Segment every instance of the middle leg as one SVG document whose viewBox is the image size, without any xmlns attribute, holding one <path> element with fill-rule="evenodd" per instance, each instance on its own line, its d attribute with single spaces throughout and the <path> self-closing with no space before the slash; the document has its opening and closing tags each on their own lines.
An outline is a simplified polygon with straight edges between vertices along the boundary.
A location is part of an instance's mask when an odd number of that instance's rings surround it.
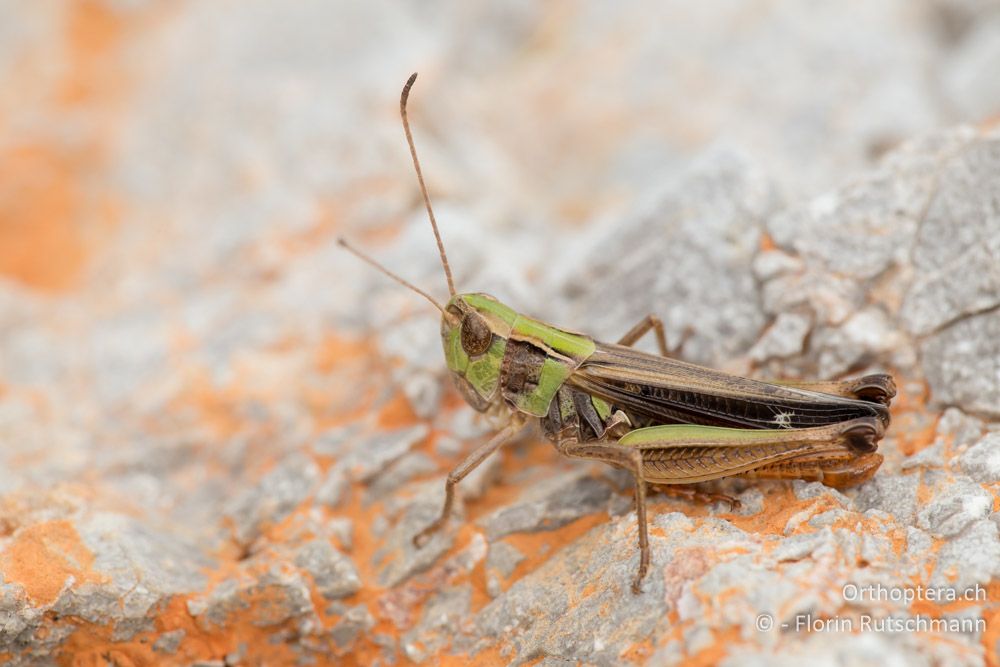
<svg viewBox="0 0 1000 667">
<path fill-rule="evenodd" d="M 653 314 L 649 314 L 641 320 L 626 333 L 621 338 L 617 344 L 631 347 L 644 335 L 652 329 L 655 333 L 657 343 L 661 356 L 668 356 L 669 351 L 667 345 L 663 324 L 659 317 Z"/>
</svg>

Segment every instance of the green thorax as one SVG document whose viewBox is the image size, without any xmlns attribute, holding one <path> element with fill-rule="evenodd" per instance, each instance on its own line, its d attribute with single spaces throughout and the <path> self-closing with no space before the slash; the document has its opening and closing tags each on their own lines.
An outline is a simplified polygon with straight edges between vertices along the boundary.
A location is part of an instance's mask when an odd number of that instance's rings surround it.
<svg viewBox="0 0 1000 667">
<path fill-rule="evenodd" d="M 442 334 L 448 368 L 463 377 L 483 400 L 492 400 L 498 387 L 503 397 L 518 410 L 540 417 L 547 414 L 551 402 L 564 382 L 595 350 L 595 343 L 589 337 L 559 329 L 540 321 L 520 314 L 490 296 L 483 294 L 461 294 L 452 298 L 448 305 L 449 310 L 456 309 L 464 313 L 473 311 L 484 319 L 493 334 L 493 340 L 485 353 L 471 358 L 461 346 L 460 326 L 442 324 Z"/>
</svg>

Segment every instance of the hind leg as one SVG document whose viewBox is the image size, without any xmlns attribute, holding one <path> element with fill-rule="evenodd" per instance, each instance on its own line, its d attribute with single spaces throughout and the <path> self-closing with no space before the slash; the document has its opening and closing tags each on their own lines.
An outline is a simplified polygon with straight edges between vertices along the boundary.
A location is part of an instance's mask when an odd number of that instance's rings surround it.
<svg viewBox="0 0 1000 667">
<path fill-rule="evenodd" d="M 632 583 L 632 593 L 637 594 L 641 593 L 641 584 L 648 570 L 650 561 L 646 505 L 646 485 L 642 475 L 643 468 L 642 455 L 639 450 L 608 442 L 586 443 L 564 442 L 558 445 L 559 450 L 566 455 L 575 458 L 601 461 L 632 471 L 635 481 L 635 501 L 637 520 L 638 544 L 640 552 L 638 571 Z"/>
</svg>

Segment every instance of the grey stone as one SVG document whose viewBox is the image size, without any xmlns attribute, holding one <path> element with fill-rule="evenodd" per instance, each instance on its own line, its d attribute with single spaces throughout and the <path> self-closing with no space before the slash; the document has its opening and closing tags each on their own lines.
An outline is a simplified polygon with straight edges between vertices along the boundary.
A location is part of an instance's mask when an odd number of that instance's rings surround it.
<svg viewBox="0 0 1000 667">
<path fill-rule="evenodd" d="M 360 428 L 356 423 L 348 426 L 331 429 L 321 434 L 315 441 L 312 448 L 315 453 L 322 456 L 338 458 L 345 455 L 350 449 L 351 445 L 360 434 Z"/>
<path fill-rule="evenodd" d="M 692 626 L 685 632 L 684 641 L 685 650 L 688 655 L 695 655 L 710 648 L 715 640 L 714 634 L 708 626 L 699 624 Z"/>
<path fill-rule="evenodd" d="M 912 345 L 903 334 L 899 333 L 880 308 L 868 307 L 853 313 L 836 327 L 824 327 L 815 332 L 811 339 L 811 350 L 818 360 L 817 369 L 818 377 L 835 377 L 843 375 L 852 369 L 865 366 L 873 359 L 892 357 L 896 363 L 908 366 L 913 362 Z"/>
<path fill-rule="evenodd" d="M 503 541 L 495 541 L 490 544 L 485 565 L 485 569 L 487 580 L 487 592 L 493 597 L 497 597 L 502 591 L 500 578 L 509 578 L 519 563 L 523 561 L 526 556 L 515 547 Z"/>
<path fill-rule="evenodd" d="M 137 633 L 149 630 L 160 605 L 164 604 L 173 594 L 189 593 L 203 589 L 206 581 L 202 571 L 214 563 L 191 545 L 165 531 L 118 514 L 99 513 L 78 522 L 78 531 L 83 542 L 94 554 L 93 570 L 108 579 L 104 584 L 86 583 L 64 590 L 52 608 L 60 614 L 79 617 L 93 623 L 113 625 L 112 637 L 118 641 L 128 640 Z"/>
<path fill-rule="evenodd" d="M 964 532 L 950 540 L 939 549 L 934 569 L 929 581 L 930 586 L 948 586 L 960 591 L 979 584 L 984 584 L 1000 575 L 1000 540 L 997 523 L 986 519 L 979 519 L 970 524 Z"/>
<path fill-rule="evenodd" d="M 228 579 L 215 586 L 210 595 L 196 597 L 188 600 L 186 604 L 189 613 L 196 618 L 200 618 L 203 624 L 208 623 L 215 625 L 223 624 L 231 613 L 247 606 L 245 602 L 239 598 L 240 582 L 235 579 Z"/>
<path fill-rule="evenodd" d="M 752 554 L 729 559 L 711 568 L 698 582 L 698 590 L 703 591 L 713 596 L 722 595 L 722 591 L 735 589 L 741 591 L 741 596 L 751 608 L 776 614 L 779 609 L 787 609 L 789 604 L 801 596 L 801 592 L 794 583 L 786 580 L 780 573 L 769 571 L 762 567 Z M 682 603 L 679 607 L 679 612 L 682 618 L 697 619 L 705 614 L 723 611 L 713 602 L 709 602 L 709 608 L 689 607 Z M 754 615 L 749 618 L 739 618 L 738 605 L 728 609 L 730 615 L 727 619 L 741 626 L 753 629 Z M 753 581 L 751 585 L 746 585 L 748 581 Z"/>
<path fill-rule="evenodd" d="M 901 316 L 913 334 L 928 334 L 961 317 L 1000 306 L 1000 206 L 994 174 L 1000 167 L 1000 140 L 974 142 L 944 163 L 932 201 L 920 227 L 913 253 L 913 262 L 917 277 L 903 304 Z"/>
<path fill-rule="evenodd" d="M 793 625 L 788 630 L 801 633 L 801 639 L 791 646 L 786 647 L 768 646 L 742 651 L 737 655 L 731 655 L 719 663 L 721 667 L 736 667 L 742 665 L 749 667 L 795 667 L 804 663 L 823 665 L 884 665 L 888 667 L 931 667 L 936 664 L 968 664 L 964 657 L 968 652 L 953 648 L 938 650 L 929 647 L 928 643 L 894 635 L 884 636 L 876 631 L 855 633 L 834 630 L 820 631 L 810 631 Z M 860 619 L 855 618 L 855 626 L 860 626 Z M 927 655 L 933 651 L 935 655 Z"/>
<path fill-rule="evenodd" d="M 897 175 L 882 170 L 850 183 L 831 194 L 818 197 L 804 205 L 789 209 L 767 219 L 767 230 L 779 246 L 790 249 L 808 261 L 818 261 L 840 274 L 863 280 L 873 278 L 896 261 L 904 261 L 906 250 L 915 231 L 922 204 L 920 200 L 904 199 L 900 193 Z"/>
<path fill-rule="evenodd" d="M 360 590 L 362 584 L 358 571 L 351 559 L 334 549 L 327 540 L 317 539 L 303 545 L 299 548 L 295 557 L 295 564 L 299 567 L 305 569 L 312 577 L 317 589 L 324 598 L 330 600 L 349 596 Z"/>
<path fill-rule="evenodd" d="M 794 313 L 779 313 L 775 320 L 753 347 L 748 354 L 752 360 L 759 362 L 774 358 L 781 358 L 790 357 L 802 352 L 806 337 L 812 326 L 811 319 L 805 315 Z"/>
<path fill-rule="evenodd" d="M 861 542 L 859 556 L 863 561 L 871 566 L 879 567 L 883 567 L 895 562 L 896 558 L 895 548 L 893 542 L 887 537 L 866 532 L 861 534 Z"/>
<path fill-rule="evenodd" d="M 186 636 L 186 631 L 182 629 L 170 631 L 161 633 L 153 644 L 153 650 L 159 653 L 171 654 L 175 653 L 180 644 Z"/>
<path fill-rule="evenodd" d="M 901 464 L 901 469 L 905 471 L 921 468 L 938 469 L 944 467 L 945 463 L 944 452 L 944 443 L 941 439 L 905 459 Z"/>
<path fill-rule="evenodd" d="M 694 530 L 695 525 L 691 518 L 681 512 L 674 512 L 659 514 L 650 518 L 652 524 L 662 529 L 672 533 L 676 531 L 687 532 Z"/>
<path fill-rule="evenodd" d="M 34 648 L 52 648 L 36 636 L 36 632 L 43 624 L 45 609 L 33 607 L 27 599 L 21 584 L 8 583 L 0 584 L 0 644 L 5 652 L 18 653 L 28 651 Z"/>
<path fill-rule="evenodd" d="M 485 567 L 489 570 L 495 570 L 500 573 L 503 577 L 509 577 L 513 572 L 516 567 L 526 556 L 515 547 L 503 541 L 497 541 L 490 544 Z"/>
<path fill-rule="evenodd" d="M 792 535 L 801 528 L 803 524 L 807 524 L 816 513 L 818 505 L 814 503 L 807 508 L 800 510 L 789 516 L 783 529 L 783 534 L 787 536 Z"/>
<path fill-rule="evenodd" d="M 855 508 L 863 512 L 870 509 L 876 509 L 892 514 L 901 524 L 908 525 L 913 523 L 917 509 L 917 496 L 919 480 L 919 476 L 915 474 L 898 475 L 878 474 L 873 479 L 862 486 L 854 499 Z"/>
<path fill-rule="evenodd" d="M 596 234 L 574 264 L 575 272 L 565 278 L 563 293 L 571 297 L 572 309 L 566 321 L 577 322 L 601 340 L 614 341 L 648 313 L 658 314 L 664 322 L 668 341 L 679 341 L 686 331 L 692 332 L 684 345 L 684 357 L 697 363 L 718 364 L 746 348 L 757 338 L 764 322 L 757 305 L 759 297 L 751 266 L 760 236 L 760 221 L 773 210 L 776 200 L 770 183 L 763 174 L 738 153 L 719 151 L 707 154 L 687 172 L 665 185 L 657 194 L 602 232 Z M 587 288 L 599 284 L 600 290 Z"/>
<path fill-rule="evenodd" d="M 762 306 L 765 312 L 775 315 L 785 312 L 806 312 L 812 314 L 813 325 L 840 325 L 864 304 L 865 294 L 856 280 L 831 273 L 815 264 L 808 264 L 801 272 L 779 275 L 765 283 L 762 288 Z"/>
<path fill-rule="evenodd" d="M 949 407 L 942 414 L 937 425 L 937 438 L 950 440 L 952 452 L 977 441 L 983 433 L 984 427 L 983 421 L 973 416 L 967 414 L 957 408 Z"/>
<path fill-rule="evenodd" d="M 491 542 L 511 533 L 555 529 L 586 515 L 605 509 L 612 496 L 612 489 L 607 483 L 591 476 L 584 471 L 574 471 L 542 482 L 528 490 L 517 503 L 504 507 L 481 520 L 486 532 L 487 538 Z"/>
<path fill-rule="evenodd" d="M 373 555 L 373 563 L 378 569 L 378 581 L 380 586 L 394 587 L 410 577 L 431 567 L 443 553 L 450 549 L 454 541 L 453 531 L 446 525 L 436 532 L 419 548 L 413 544 L 413 538 L 439 516 L 443 501 L 443 487 L 434 484 L 430 487 L 422 485 L 429 492 L 417 494 L 418 499 L 407 502 L 403 514 L 387 535 L 384 546 Z"/>
<path fill-rule="evenodd" d="M 334 517 L 325 521 L 325 526 L 329 534 L 335 538 L 343 548 L 349 551 L 353 548 L 353 541 L 354 523 L 351 519 L 344 517 Z"/>
<path fill-rule="evenodd" d="M 499 478 L 502 470 L 502 455 L 495 454 L 483 462 L 468 474 L 462 481 L 460 485 L 460 492 L 463 500 L 474 500 L 482 497 Z"/>
<path fill-rule="evenodd" d="M 448 459 L 456 458 L 463 450 L 463 442 L 455 438 L 448 435 L 442 435 L 435 439 L 434 447 L 437 454 Z"/>
<path fill-rule="evenodd" d="M 311 600 L 309 586 L 298 572 L 288 570 L 279 564 L 275 564 L 259 576 L 251 576 L 242 571 L 236 578 L 225 580 L 205 594 L 191 598 L 187 602 L 187 609 L 202 629 L 209 630 L 225 625 L 232 615 L 247 609 L 251 598 L 256 595 L 265 595 L 269 603 L 259 608 L 252 621 L 253 625 L 264 628 L 276 627 L 294 620 L 306 627 L 312 626 L 315 613 Z"/>
<path fill-rule="evenodd" d="M 798 561 L 803 559 L 812 554 L 813 552 L 824 540 L 822 533 L 818 532 L 806 533 L 793 535 L 781 540 L 778 544 L 771 552 L 771 557 L 779 562 L 794 561 Z"/>
<path fill-rule="evenodd" d="M 365 493 L 365 501 L 367 505 L 390 495 L 395 490 L 414 478 L 436 472 L 438 468 L 437 464 L 428 456 L 420 452 L 410 452 L 405 454 L 372 479 Z"/>
<path fill-rule="evenodd" d="M 400 359 L 404 362 L 393 371 L 393 381 L 403 389 L 405 395 L 418 415 L 425 418 L 433 415 L 441 394 L 440 367 L 443 357 L 440 333 L 440 314 L 430 309 L 420 309 L 402 320 L 398 316 L 405 304 L 412 304 L 412 295 L 402 290 L 394 290 L 378 296 L 371 310 L 372 326 L 381 353 L 387 357 Z M 426 222 L 422 221 L 417 230 L 422 236 L 426 234 Z M 428 256 L 427 260 L 436 262 L 436 257 Z"/>
<path fill-rule="evenodd" d="M 244 662 L 248 648 L 246 642 L 239 642 L 236 650 L 227 653 L 224 660 L 226 667 L 236 667 Z"/>
<path fill-rule="evenodd" d="M 933 539 L 929 534 L 922 530 L 913 526 L 907 526 L 906 531 L 906 535 L 907 555 L 912 562 L 919 563 L 925 562 L 926 556 L 930 551 L 933 545 Z"/>
<path fill-rule="evenodd" d="M 849 563 L 858 563 L 861 559 L 862 540 L 863 530 L 860 521 L 847 528 L 823 528 L 824 532 L 828 531 L 831 537 L 814 553 L 818 561 L 822 562 L 831 558 L 842 558 Z"/>
<path fill-rule="evenodd" d="M 762 512 L 764 508 L 764 494 L 758 487 L 750 487 L 738 495 L 738 499 L 741 505 L 734 512 L 741 516 L 751 516 Z"/>
<path fill-rule="evenodd" d="M 791 275 L 801 274 L 805 267 L 803 261 L 797 257 L 777 249 L 767 249 L 759 252 L 754 258 L 752 267 L 755 275 L 762 283 L 782 275 Z"/>
<path fill-rule="evenodd" d="M 421 370 L 414 370 L 400 384 L 415 414 L 419 417 L 426 419 L 433 417 L 438 411 L 443 393 L 443 386 L 437 372 Z"/>
<path fill-rule="evenodd" d="M 401 638 L 401 645 L 403 652 L 409 659 L 419 663 L 438 651 L 450 642 L 453 635 L 460 631 L 461 625 L 470 619 L 472 590 L 469 586 L 447 588 L 432 596 L 425 605 L 421 619 L 414 628 Z"/>
<path fill-rule="evenodd" d="M 792 487 L 794 493 L 797 499 L 803 500 L 826 497 L 831 499 L 843 508 L 849 508 L 852 502 L 842 493 L 831 487 L 826 486 L 818 482 L 807 482 L 800 480 L 793 480 Z"/>
<path fill-rule="evenodd" d="M 978 483 L 991 483 L 1000 482 L 1000 431 L 993 431 L 984 436 L 981 440 L 967 450 L 957 459 L 962 470 Z"/>
<path fill-rule="evenodd" d="M 378 664 L 392 665 L 396 664 L 397 644 L 396 638 L 390 634 L 373 633 L 370 637 L 372 642 L 376 645 L 382 647 L 383 661 Z"/>
<path fill-rule="evenodd" d="M 315 493 L 315 498 L 316 502 L 330 508 L 334 508 L 340 504 L 349 486 L 347 477 L 341 468 L 332 467 L 327 473 L 319 485 Z"/>
<path fill-rule="evenodd" d="M 539 655 L 567 656 L 589 664 L 608 664 L 618 661 L 621 651 L 635 642 L 649 636 L 666 610 L 663 595 L 663 579 L 659 574 L 671 552 L 665 539 L 651 534 L 653 561 L 642 595 L 633 595 L 629 590 L 638 557 L 632 540 L 618 539 L 627 535 L 626 526 L 634 531 L 633 522 L 625 517 L 613 523 L 599 526 L 559 552 L 537 569 L 516 582 L 475 616 L 474 635 L 458 645 L 458 651 L 473 651 L 500 641 L 512 651 L 504 659 L 519 663 Z M 581 594 L 585 588 L 592 592 Z"/>
<path fill-rule="evenodd" d="M 1000 382 L 995 381 L 1000 375 L 1000 309 L 965 318 L 926 338 L 921 347 L 924 371 L 930 386 L 934 403 L 943 406 L 960 406 L 962 410 L 1000 419 Z"/>
<path fill-rule="evenodd" d="M 952 3 L 944 5 L 954 14 L 962 13 L 967 31 L 955 45 L 945 53 L 941 69 L 943 91 L 950 103 L 956 107 L 963 118 L 989 118 L 1000 106 L 1000 88 L 993 74 L 993 67 L 1000 57 L 1000 17 L 979 7 L 972 11 L 955 10 L 955 4 L 964 10 L 982 3 Z"/>
<path fill-rule="evenodd" d="M 923 508 L 917 513 L 917 525 L 937 537 L 950 537 L 959 534 L 970 524 L 986 518 L 992 510 L 994 500 L 991 494 L 969 480 L 953 480 Z"/>
<path fill-rule="evenodd" d="M 365 605 L 357 605 L 346 610 L 341 614 L 342 618 L 337 624 L 332 627 L 329 634 L 331 638 L 339 649 L 344 650 L 350 649 L 360 635 L 372 629 L 376 622 Z"/>
<path fill-rule="evenodd" d="M 821 528 L 833 526 L 837 523 L 845 520 L 850 517 L 850 513 L 842 509 L 835 509 L 817 514 L 811 517 L 808 521 L 808 525 L 814 528 Z"/>
<path fill-rule="evenodd" d="M 385 470 L 388 465 L 400 458 L 414 446 L 426 438 L 430 431 L 426 424 L 419 424 L 414 426 L 381 433 L 366 437 L 358 438 L 348 453 L 341 458 L 337 465 L 348 473 L 351 478 L 369 484 L 374 478 Z"/>
<path fill-rule="evenodd" d="M 440 428 L 453 438 L 458 440 L 473 441 L 478 439 L 487 438 L 493 429 L 483 415 L 470 408 L 445 412 L 440 424 Z M 450 448 L 439 450 L 442 455 L 453 456 L 458 453 Z M 436 446 L 442 441 L 440 437 Z"/>
<path fill-rule="evenodd" d="M 918 468 L 932 469 L 946 467 L 945 455 L 952 452 L 961 451 L 978 440 L 983 432 L 984 425 L 982 421 L 955 408 L 947 408 L 938 421 L 936 429 L 936 436 L 933 444 L 918 452 L 904 461 L 901 466 L 903 470 Z"/>
<path fill-rule="evenodd" d="M 243 543 L 249 543 L 256 538 L 262 525 L 279 521 L 289 514 L 309 496 L 320 477 L 320 469 L 311 458 L 302 454 L 293 454 L 282 461 L 262 478 L 256 486 L 246 491 L 237 498 L 228 512 L 233 519 L 237 539 Z"/>
</svg>

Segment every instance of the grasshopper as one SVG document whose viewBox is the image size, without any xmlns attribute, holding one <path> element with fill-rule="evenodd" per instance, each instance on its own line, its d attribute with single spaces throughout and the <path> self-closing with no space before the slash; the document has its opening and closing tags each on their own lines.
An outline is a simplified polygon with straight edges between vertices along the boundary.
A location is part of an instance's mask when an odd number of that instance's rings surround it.
<svg viewBox="0 0 1000 667">
<path fill-rule="evenodd" d="M 681 486 L 733 476 L 761 479 L 798 479 L 817 481 L 838 489 L 860 484 L 873 476 L 884 458 L 875 451 L 889 424 L 889 405 L 895 394 L 894 382 L 888 374 L 874 374 L 847 381 L 763 381 L 740 377 L 670 358 L 661 320 L 650 314 L 611 345 L 521 314 L 485 293 L 457 293 L 416 152 L 405 108 L 416 73 L 403 86 L 399 105 L 403 127 L 451 296 L 445 305 L 339 238 L 341 245 L 388 276 L 424 297 L 441 312 L 441 335 L 447 367 L 460 393 L 473 409 L 507 423 L 448 474 L 443 508 L 438 518 L 413 538 L 418 547 L 445 525 L 455 499 L 455 485 L 533 422 L 563 456 L 599 461 L 632 472 L 640 559 L 631 590 L 638 594 L 650 564 L 646 500 L 647 483 L 674 490 L 680 495 L 703 500 L 735 500 L 719 494 L 700 493 Z M 640 351 L 631 347 L 648 332 L 654 331 L 660 355 Z"/>
</svg>

